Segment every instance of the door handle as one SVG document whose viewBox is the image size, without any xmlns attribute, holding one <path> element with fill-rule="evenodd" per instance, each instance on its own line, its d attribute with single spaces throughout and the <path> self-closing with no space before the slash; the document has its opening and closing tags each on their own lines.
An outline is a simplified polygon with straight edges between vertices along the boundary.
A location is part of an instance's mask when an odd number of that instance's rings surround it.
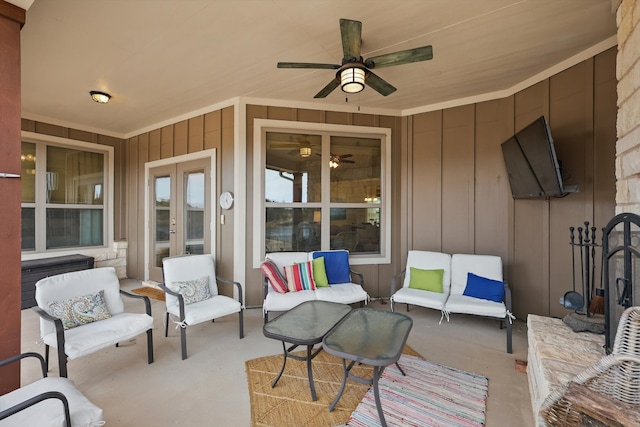
<svg viewBox="0 0 640 427">
<path fill-rule="evenodd" d="M 176 232 L 176 230 L 169 230 L 170 235 L 171 234 L 175 234 Z"/>
</svg>

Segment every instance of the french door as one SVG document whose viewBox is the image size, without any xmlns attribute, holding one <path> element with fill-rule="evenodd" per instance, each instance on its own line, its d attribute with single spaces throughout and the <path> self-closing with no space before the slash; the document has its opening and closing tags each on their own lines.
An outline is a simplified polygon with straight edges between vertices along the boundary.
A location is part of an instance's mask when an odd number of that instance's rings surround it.
<svg viewBox="0 0 640 427">
<path fill-rule="evenodd" d="M 199 254 L 211 252 L 211 211 L 211 163 L 210 159 L 200 159 L 184 162 L 149 168 L 149 233 L 149 252 L 148 261 L 149 279 L 162 282 L 162 258 L 183 254 Z"/>
</svg>

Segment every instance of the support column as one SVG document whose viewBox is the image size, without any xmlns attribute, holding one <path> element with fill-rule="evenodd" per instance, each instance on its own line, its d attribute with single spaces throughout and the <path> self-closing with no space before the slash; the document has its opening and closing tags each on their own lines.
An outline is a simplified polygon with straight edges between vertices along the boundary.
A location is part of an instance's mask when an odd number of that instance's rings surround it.
<svg viewBox="0 0 640 427">
<path fill-rule="evenodd" d="M 0 311 L 2 318 L 0 322 L 0 360 L 20 353 L 21 322 L 21 179 L 5 177 L 5 174 L 20 174 L 21 133 L 20 31 L 25 22 L 26 11 L 5 1 L 0 0 L 0 196 L 2 203 L 0 210 L 0 275 Z M 20 372 L 19 365 L 14 364 L 0 369 L 0 395 L 20 387 Z"/>
</svg>

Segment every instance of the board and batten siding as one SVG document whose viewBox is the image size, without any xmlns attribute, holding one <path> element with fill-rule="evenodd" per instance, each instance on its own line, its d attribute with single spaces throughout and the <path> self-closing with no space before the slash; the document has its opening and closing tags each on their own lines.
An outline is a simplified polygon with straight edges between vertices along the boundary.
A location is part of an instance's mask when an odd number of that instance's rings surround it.
<svg viewBox="0 0 640 427">
<path fill-rule="evenodd" d="M 126 194 L 129 208 L 126 212 L 129 247 L 127 264 L 129 278 L 144 279 L 145 263 L 145 224 L 144 220 L 145 204 L 145 164 L 149 162 L 216 148 L 217 171 L 216 182 L 217 188 L 213 189 L 213 196 L 217 202 L 217 195 L 222 191 L 233 189 L 234 119 L 234 108 L 231 106 L 131 137 L 126 142 Z M 218 218 L 212 218 L 212 223 L 217 227 L 213 251 L 216 258 L 217 274 L 223 277 L 233 277 L 233 214 L 227 214 L 225 224 L 221 225 Z"/>
</svg>

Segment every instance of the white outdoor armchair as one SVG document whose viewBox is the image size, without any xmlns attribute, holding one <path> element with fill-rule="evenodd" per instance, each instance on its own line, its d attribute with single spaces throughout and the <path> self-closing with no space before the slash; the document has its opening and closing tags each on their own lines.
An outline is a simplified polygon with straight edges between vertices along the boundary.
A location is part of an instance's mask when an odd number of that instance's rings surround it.
<svg viewBox="0 0 640 427">
<path fill-rule="evenodd" d="M 23 427 L 27 426 L 50 427 L 74 426 L 93 427 L 104 425 L 103 411 L 89 400 L 77 389 L 72 381 L 66 378 L 54 377 L 48 377 L 44 358 L 39 353 L 23 353 L 4 360 L 0 362 L 0 367 L 32 357 L 38 359 L 41 366 L 43 378 L 0 396 L 0 427 Z"/>
<path fill-rule="evenodd" d="M 168 336 L 169 319 L 171 315 L 178 319 L 177 323 L 180 329 L 182 358 L 187 359 L 186 330 L 188 326 L 223 317 L 235 313 L 239 313 L 239 335 L 242 340 L 244 336 L 243 321 L 243 293 L 240 283 L 232 281 L 216 276 L 214 260 L 212 254 L 203 254 L 199 255 L 183 255 L 163 259 L 163 272 L 164 284 L 160 285 L 165 292 L 166 302 L 165 337 Z M 237 299 L 219 294 L 218 284 L 226 284 L 235 286 L 237 293 Z"/>
<path fill-rule="evenodd" d="M 58 350 L 59 375 L 67 378 L 67 359 L 75 359 L 95 352 L 102 349 L 131 339 L 146 332 L 148 360 L 149 364 L 153 362 L 153 342 L 152 335 L 153 321 L 149 297 L 129 293 L 121 290 L 119 280 L 113 267 L 101 267 L 56 275 L 42 279 L 36 283 L 35 298 L 38 306 L 33 308 L 40 315 L 40 327 L 41 337 L 45 345 L 45 359 L 48 368 L 50 346 Z M 122 296 L 144 300 L 146 313 L 125 312 Z"/>
</svg>

